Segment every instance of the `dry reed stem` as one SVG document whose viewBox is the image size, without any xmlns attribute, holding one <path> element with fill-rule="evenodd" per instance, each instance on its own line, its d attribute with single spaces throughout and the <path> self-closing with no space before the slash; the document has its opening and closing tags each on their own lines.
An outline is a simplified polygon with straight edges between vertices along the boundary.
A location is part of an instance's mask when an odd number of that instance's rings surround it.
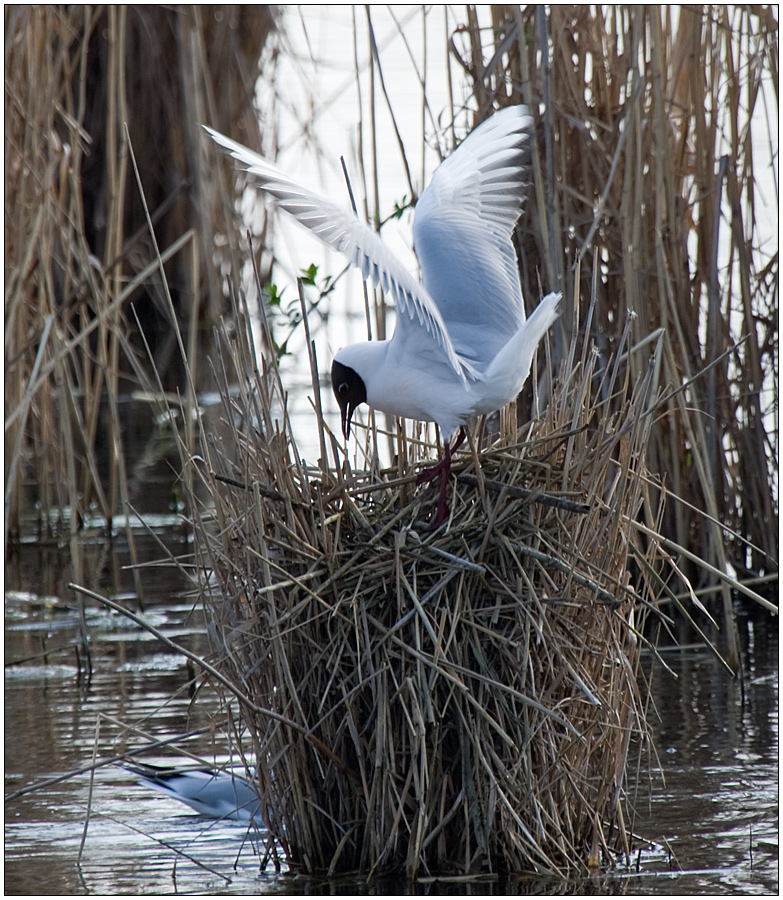
<svg viewBox="0 0 783 900">
<path fill-rule="evenodd" d="M 258 788 L 271 809 L 269 825 L 291 863 L 313 872 L 405 870 L 410 877 L 432 873 L 539 871 L 563 873 L 591 861 L 592 848 L 625 847 L 631 842 L 617 816 L 630 737 L 646 733 L 636 681 L 640 636 L 661 565 L 655 546 L 634 528 L 643 501 L 643 451 L 649 438 L 652 375 L 645 377 L 617 414 L 591 396 L 596 356 L 560 375 L 560 387 L 542 415 L 522 431 L 459 456 L 459 467 L 476 482 L 455 481 L 450 527 L 430 536 L 421 520 L 434 500 L 427 490 L 406 501 L 397 473 L 353 472 L 349 488 L 339 469 L 304 470 L 285 418 L 274 424 L 273 408 L 284 402 L 276 370 L 266 366 L 255 376 L 241 340 L 220 339 L 227 432 L 211 458 L 219 478 L 197 465 L 197 474 L 215 505 L 212 511 L 192 497 L 204 595 L 220 668 L 253 705 L 275 710 L 274 717 L 242 708 L 258 762 Z M 549 495 L 570 484 L 570 509 L 533 502 L 517 488 Z M 236 428 L 237 413 L 247 422 L 252 402 L 269 431 Z M 240 391 L 228 399 L 229 366 L 236 366 Z M 656 578 L 642 568 L 632 575 L 638 554 Z"/>
<path fill-rule="evenodd" d="M 251 73 L 272 20 L 258 10 L 236 29 L 245 12 L 233 7 L 205 14 L 197 8 L 54 6 L 6 8 L 5 300 L 6 540 L 18 534 L 21 514 L 37 508 L 41 536 L 68 533 L 79 566 L 78 536 L 88 512 L 102 516 L 111 530 L 114 515 L 125 513 L 132 460 L 126 460 L 118 398 L 129 392 L 128 379 L 147 390 L 154 374 L 139 358 L 135 316 L 128 314 L 131 298 L 149 335 L 155 367 L 169 388 L 176 382 L 179 353 L 171 354 L 175 318 L 189 322 L 191 354 L 199 331 L 199 295 L 208 284 L 213 322 L 220 316 L 220 275 L 213 265 L 215 225 L 233 203 L 233 191 L 218 192 L 215 178 L 206 183 L 201 176 L 199 122 L 207 119 L 229 130 L 252 121 L 251 104 L 233 76 L 237 61 L 247 57 Z M 129 176 L 126 128 L 141 151 L 139 168 L 161 252 L 157 261 L 136 186 Z M 164 292 L 154 274 L 161 260 L 178 289 L 174 312 L 156 304 Z M 191 176 L 193 198 L 186 199 L 183 180 Z M 181 251 L 190 243 L 203 251 L 190 257 Z M 220 72 L 219 84 L 209 83 L 212 72 Z M 210 110 L 208 117 L 183 111 L 188 110 Z M 202 212 L 194 230 L 193 208 Z M 133 537 L 126 515 L 126 530 L 132 547 Z M 192 355 L 191 372 L 200 377 Z"/>
</svg>

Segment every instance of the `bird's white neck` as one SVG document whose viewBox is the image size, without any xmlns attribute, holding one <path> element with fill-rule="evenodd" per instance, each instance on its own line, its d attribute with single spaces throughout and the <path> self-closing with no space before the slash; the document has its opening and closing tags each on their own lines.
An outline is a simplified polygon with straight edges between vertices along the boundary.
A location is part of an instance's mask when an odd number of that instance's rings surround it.
<svg viewBox="0 0 783 900">
<path fill-rule="evenodd" d="M 334 360 L 356 371 L 366 387 L 366 403 L 377 411 L 420 421 L 437 421 L 444 435 L 451 435 L 463 423 L 466 399 L 463 386 L 453 378 L 448 362 L 444 360 L 429 368 L 415 365 L 417 358 L 408 359 L 398 353 L 399 344 L 390 340 L 356 343 L 343 348 L 335 355 Z"/>
</svg>

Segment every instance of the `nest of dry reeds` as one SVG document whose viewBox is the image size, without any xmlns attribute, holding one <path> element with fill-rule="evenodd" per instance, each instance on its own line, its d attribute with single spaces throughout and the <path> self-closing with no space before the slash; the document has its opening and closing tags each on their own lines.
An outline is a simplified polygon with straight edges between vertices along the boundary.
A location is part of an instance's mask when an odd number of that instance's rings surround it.
<svg viewBox="0 0 783 900">
<path fill-rule="evenodd" d="M 242 383 L 239 393 L 225 392 L 227 434 L 211 446 L 203 474 L 217 522 L 196 519 L 197 553 L 206 574 L 203 591 L 222 668 L 236 685 L 258 765 L 258 788 L 268 805 L 270 830 L 291 864 L 312 872 L 475 874 L 532 871 L 559 873 L 598 863 L 602 855 L 629 847 L 622 811 L 629 742 L 646 731 L 637 683 L 642 623 L 654 594 L 657 547 L 635 529 L 645 498 L 644 454 L 653 404 L 654 365 L 632 392 L 612 371 L 595 372 L 596 354 L 570 355 L 547 407 L 532 422 L 491 439 L 474 437 L 457 459 L 449 524 L 430 534 L 424 521 L 435 503 L 435 488 L 414 490 L 415 471 L 350 472 L 348 466 L 305 468 L 290 432 L 272 417 L 284 399 L 275 368 Z M 241 340 L 233 350 L 234 363 L 247 372 L 253 367 Z M 341 449 L 326 428 L 324 441 L 338 458 Z M 221 368 L 232 358 L 222 350 Z"/>
</svg>

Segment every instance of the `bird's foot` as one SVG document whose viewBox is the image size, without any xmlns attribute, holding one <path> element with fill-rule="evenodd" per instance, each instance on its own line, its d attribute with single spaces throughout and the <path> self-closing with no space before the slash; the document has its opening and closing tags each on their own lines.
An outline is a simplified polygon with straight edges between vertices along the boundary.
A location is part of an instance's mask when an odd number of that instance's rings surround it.
<svg viewBox="0 0 783 900">
<path fill-rule="evenodd" d="M 428 527 L 428 531 L 435 531 L 442 523 L 448 519 L 450 512 L 447 496 L 448 484 L 451 472 L 451 458 L 449 453 L 436 464 L 422 471 L 417 478 L 417 486 L 431 483 L 440 477 L 440 485 L 438 493 L 438 500 L 436 512 Z"/>
<path fill-rule="evenodd" d="M 448 520 L 450 513 L 450 508 L 446 498 L 449 474 L 445 472 L 442 477 L 441 486 L 439 492 L 439 497 L 436 512 L 434 517 L 429 525 L 429 530 L 433 532 L 438 529 L 442 523 Z"/>
<path fill-rule="evenodd" d="M 438 463 L 423 470 L 417 475 L 416 482 L 417 487 L 433 482 L 440 476 L 444 474 L 447 479 L 451 470 L 451 460 L 444 457 Z"/>
</svg>

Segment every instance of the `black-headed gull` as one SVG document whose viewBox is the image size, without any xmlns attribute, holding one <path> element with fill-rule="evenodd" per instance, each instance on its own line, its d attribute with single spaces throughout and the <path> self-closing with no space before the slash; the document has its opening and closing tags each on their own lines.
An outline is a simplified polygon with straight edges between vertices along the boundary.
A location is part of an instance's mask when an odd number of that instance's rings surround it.
<svg viewBox="0 0 783 900">
<path fill-rule="evenodd" d="M 221 819 L 230 819 L 248 822 L 253 821 L 258 825 L 262 825 L 262 803 L 256 791 L 247 780 L 235 774 L 207 769 L 184 769 L 168 768 L 135 762 L 137 763 L 124 763 L 123 767 L 134 773 L 142 783 L 187 805 L 201 815 Z"/>
<path fill-rule="evenodd" d="M 449 515 L 445 497 L 452 453 L 465 437 L 461 427 L 477 415 L 493 412 L 515 399 L 527 379 L 536 346 L 559 314 L 560 293 L 549 293 L 526 320 L 512 233 L 521 212 L 533 120 L 523 105 L 500 110 L 475 129 L 438 168 L 416 204 L 413 227 L 414 247 L 420 265 L 421 283 L 392 255 L 375 232 L 352 214 L 305 187 L 300 186 L 263 157 L 205 126 L 210 136 L 233 156 L 281 206 L 328 245 L 343 253 L 368 278 L 393 298 L 397 314 L 394 334 L 390 340 L 358 342 L 342 348 L 335 355 L 332 367 L 332 386 L 341 411 L 343 436 L 348 439 L 353 411 L 364 402 L 376 410 L 411 419 L 438 423 L 446 451 L 442 462 L 419 480 L 443 474 L 435 527 Z M 458 440 L 452 448 L 449 441 L 459 431 Z"/>
</svg>

